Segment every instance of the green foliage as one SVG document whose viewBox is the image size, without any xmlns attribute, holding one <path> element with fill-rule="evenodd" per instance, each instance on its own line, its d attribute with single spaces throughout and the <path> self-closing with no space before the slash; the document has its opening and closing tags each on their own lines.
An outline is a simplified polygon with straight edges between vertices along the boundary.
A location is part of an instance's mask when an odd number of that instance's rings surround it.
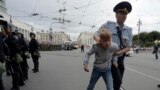
<svg viewBox="0 0 160 90">
<path fill-rule="evenodd" d="M 141 47 L 149 47 L 153 45 L 154 45 L 154 41 L 156 40 L 160 40 L 160 32 L 156 31 L 152 31 L 152 32 L 147 33 L 149 32 L 143 32 L 139 33 L 139 40 Z M 133 36 L 133 44 L 138 44 L 138 34 L 137 34 Z"/>
</svg>

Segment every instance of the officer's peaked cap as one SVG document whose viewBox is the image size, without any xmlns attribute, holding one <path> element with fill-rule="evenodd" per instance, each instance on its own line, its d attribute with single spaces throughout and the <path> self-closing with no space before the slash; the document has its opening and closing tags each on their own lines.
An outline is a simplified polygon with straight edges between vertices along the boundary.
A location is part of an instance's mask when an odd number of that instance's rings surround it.
<svg viewBox="0 0 160 90">
<path fill-rule="evenodd" d="M 129 2 L 125 1 L 123 1 L 119 3 L 114 7 L 113 11 L 116 12 L 123 11 L 127 13 L 127 14 L 131 12 L 132 8 L 132 6 Z"/>
</svg>

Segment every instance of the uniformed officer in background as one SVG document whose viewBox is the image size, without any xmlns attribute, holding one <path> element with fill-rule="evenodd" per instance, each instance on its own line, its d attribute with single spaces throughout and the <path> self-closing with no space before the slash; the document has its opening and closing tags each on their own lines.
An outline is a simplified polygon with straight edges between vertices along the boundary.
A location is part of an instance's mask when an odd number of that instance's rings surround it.
<svg viewBox="0 0 160 90">
<path fill-rule="evenodd" d="M 32 60 L 33 58 L 34 68 L 32 69 L 34 73 L 39 72 L 39 56 L 40 58 L 39 54 L 40 56 L 39 49 L 39 44 L 37 40 L 35 39 L 36 35 L 34 33 L 30 33 L 31 41 L 30 39 L 29 46 L 29 51 L 31 54 Z"/>
<path fill-rule="evenodd" d="M 20 90 L 20 87 L 18 86 L 24 86 L 25 84 L 23 79 L 23 75 L 21 69 L 20 64 L 22 61 L 20 60 L 23 60 L 17 57 L 19 56 L 20 58 L 21 53 L 21 49 L 19 41 L 17 35 L 16 37 L 16 33 L 12 27 L 12 25 L 7 25 L 10 27 L 5 31 L 8 36 L 8 37 L 5 41 L 9 48 L 10 54 L 10 62 L 11 60 L 10 65 L 10 67 L 12 75 L 12 82 L 13 88 L 12 86 L 11 90 Z"/>
<path fill-rule="evenodd" d="M 127 15 L 131 12 L 132 8 L 131 4 L 129 2 L 125 1 L 119 3 L 114 7 L 113 11 L 115 12 L 116 16 L 116 20 L 117 20 L 116 22 L 110 21 L 107 22 L 100 27 L 101 28 L 106 28 L 111 31 L 112 37 L 112 41 L 118 44 L 119 48 L 120 48 L 119 51 L 118 51 L 114 54 L 119 56 L 118 59 L 118 68 L 114 67 L 114 65 L 112 65 L 112 74 L 114 85 L 114 90 L 120 90 L 121 85 L 124 72 L 125 67 L 124 66 L 125 53 L 129 51 L 132 44 L 132 28 L 129 27 L 124 24 L 127 18 Z M 98 30 L 93 37 L 96 42 L 99 43 L 99 35 Z"/>
<path fill-rule="evenodd" d="M 7 22 L 6 21 L 0 20 L 0 90 L 4 90 L 4 88 L 2 76 L 5 71 L 5 67 L 4 66 L 5 62 L 9 61 L 9 51 L 8 47 L 4 41 L 5 37 L 6 39 L 5 29 L 7 25 Z"/>
<path fill-rule="evenodd" d="M 21 51 L 22 51 L 21 54 L 23 60 L 20 64 L 23 75 L 23 79 L 26 80 L 28 80 L 28 71 L 29 67 L 27 61 L 27 60 L 29 53 L 29 43 L 22 33 L 18 32 L 17 31 L 17 35 L 19 40 Z"/>
</svg>

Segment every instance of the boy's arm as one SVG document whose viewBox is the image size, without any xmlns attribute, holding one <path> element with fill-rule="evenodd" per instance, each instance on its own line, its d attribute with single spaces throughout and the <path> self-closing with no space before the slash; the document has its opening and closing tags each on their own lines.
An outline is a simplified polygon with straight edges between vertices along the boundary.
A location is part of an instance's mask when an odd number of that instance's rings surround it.
<svg viewBox="0 0 160 90">
<path fill-rule="evenodd" d="M 91 49 L 86 53 L 84 61 L 84 70 L 87 72 L 89 72 L 88 65 L 90 56 L 94 53 L 95 53 L 95 45 L 93 45 Z"/>
<path fill-rule="evenodd" d="M 84 61 L 84 65 L 89 63 L 90 56 L 95 53 L 96 47 L 95 49 L 95 45 L 92 45 L 92 47 L 85 55 Z"/>
</svg>

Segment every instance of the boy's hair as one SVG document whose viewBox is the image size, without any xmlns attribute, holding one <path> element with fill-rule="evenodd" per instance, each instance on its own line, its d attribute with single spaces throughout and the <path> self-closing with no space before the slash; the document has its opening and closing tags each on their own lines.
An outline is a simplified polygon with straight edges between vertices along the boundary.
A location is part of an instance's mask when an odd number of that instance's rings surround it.
<svg viewBox="0 0 160 90">
<path fill-rule="evenodd" d="M 107 41 L 111 41 L 111 33 L 109 32 L 110 31 L 105 28 L 103 28 L 99 30 L 100 32 L 100 39 L 102 39 Z"/>
</svg>

